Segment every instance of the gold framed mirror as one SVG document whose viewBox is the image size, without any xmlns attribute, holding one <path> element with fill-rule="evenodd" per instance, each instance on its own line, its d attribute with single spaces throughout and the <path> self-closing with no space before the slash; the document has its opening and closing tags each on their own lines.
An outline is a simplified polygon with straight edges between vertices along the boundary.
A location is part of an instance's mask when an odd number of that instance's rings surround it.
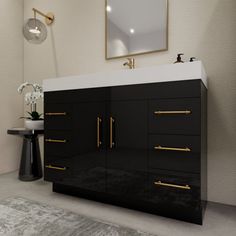
<svg viewBox="0 0 236 236">
<path fill-rule="evenodd" d="M 156 52 L 168 50 L 168 0 L 105 0 L 105 49 L 105 56 L 107 60 L 112 59 Z"/>
</svg>

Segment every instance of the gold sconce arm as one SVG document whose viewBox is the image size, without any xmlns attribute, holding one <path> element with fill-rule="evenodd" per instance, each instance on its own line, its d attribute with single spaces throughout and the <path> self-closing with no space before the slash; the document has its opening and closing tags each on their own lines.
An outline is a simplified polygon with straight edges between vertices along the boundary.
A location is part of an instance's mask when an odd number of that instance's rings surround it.
<svg viewBox="0 0 236 236">
<path fill-rule="evenodd" d="M 48 25 L 52 24 L 55 18 L 54 14 L 53 13 L 49 13 L 45 14 L 38 10 L 39 9 L 33 8 L 32 10 L 34 11 L 34 15 L 36 19 L 36 13 L 37 13 L 42 16 L 45 17 L 45 21 L 47 25 Z"/>
</svg>

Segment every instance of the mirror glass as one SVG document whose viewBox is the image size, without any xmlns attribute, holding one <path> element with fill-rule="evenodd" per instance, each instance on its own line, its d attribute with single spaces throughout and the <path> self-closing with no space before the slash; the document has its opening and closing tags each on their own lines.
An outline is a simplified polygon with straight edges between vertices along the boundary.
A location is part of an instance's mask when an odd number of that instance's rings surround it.
<svg viewBox="0 0 236 236">
<path fill-rule="evenodd" d="M 122 57 L 159 51 L 167 50 L 168 46 L 168 0 L 106 0 L 106 59 Z"/>
</svg>

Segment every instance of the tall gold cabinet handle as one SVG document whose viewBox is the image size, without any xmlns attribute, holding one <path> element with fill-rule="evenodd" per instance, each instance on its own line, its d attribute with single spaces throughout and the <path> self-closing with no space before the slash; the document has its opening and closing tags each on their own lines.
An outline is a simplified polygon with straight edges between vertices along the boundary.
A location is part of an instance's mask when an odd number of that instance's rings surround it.
<svg viewBox="0 0 236 236">
<path fill-rule="evenodd" d="M 100 117 L 97 117 L 97 148 L 99 148 L 102 143 L 101 140 L 101 135 L 100 137 L 101 130 L 100 132 L 100 127 L 102 120 Z"/>
<path fill-rule="evenodd" d="M 179 114 L 183 114 L 187 115 L 191 114 L 191 111 L 190 110 L 186 110 L 184 111 L 154 111 L 154 114 L 157 115 L 170 115 L 174 114 L 172 115 L 177 114 L 178 115 Z"/>
<path fill-rule="evenodd" d="M 68 141 L 64 140 L 50 139 L 45 139 L 46 142 L 53 143 L 65 143 Z"/>
<path fill-rule="evenodd" d="M 155 185 L 169 187 L 181 189 L 189 190 L 192 188 L 188 185 L 178 185 L 166 183 L 160 182 L 162 181 L 160 181 L 154 182 Z"/>
<path fill-rule="evenodd" d="M 60 167 L 49 165 L 44 166 L 49 169 L 53 169 L 63 171 L 67 170 L 66 169 L 66 167 Z"/>
<path fill-rule="evenodd" d="M 46 116 L 65 116 L 68 114 L 65 112 L 54 112 L 56 113 L 52 112 L 45 113 Z"/>
<path fill-rule="evenodd" d="M 154 149 L 157 150 L 172 151 L 176 151 L 187 152 L 191 152 L 191 149 L 187 147 L 186 148 L 182 148 L 168 147 L 163 147 L 159 145 L 160 146 L 155 146 Z"/>
<path fill-rule="evenodd" d="M 113 134 L 113 125 L 114 121 L 115 121 L 113 117 L 110 117 L 110 146 L 109 144 L 110 148 L 111 149 L 112 149 L 114 145 Z"/>
</svg>

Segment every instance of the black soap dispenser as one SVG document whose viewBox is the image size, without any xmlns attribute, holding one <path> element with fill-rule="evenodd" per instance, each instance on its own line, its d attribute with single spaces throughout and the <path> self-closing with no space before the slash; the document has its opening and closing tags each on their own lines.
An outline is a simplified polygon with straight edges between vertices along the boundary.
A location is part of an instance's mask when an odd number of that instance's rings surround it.
<svg viewBox="0 0 236 236">
<path fill-rule="evenodd" d="M 181 56 L 185 54 L 181 53 L 179 53 L 177 56 L 177 61 L 173 63 L 175 64 L 176 63 L 184 63 L 184 60 L 183 62 Z"/>
<path fill-rule="evenodd" d="M 196 61 L 196 57 L 191 57 L 190 60 L 190 62 L 192 62 Z"/>
</svg>

